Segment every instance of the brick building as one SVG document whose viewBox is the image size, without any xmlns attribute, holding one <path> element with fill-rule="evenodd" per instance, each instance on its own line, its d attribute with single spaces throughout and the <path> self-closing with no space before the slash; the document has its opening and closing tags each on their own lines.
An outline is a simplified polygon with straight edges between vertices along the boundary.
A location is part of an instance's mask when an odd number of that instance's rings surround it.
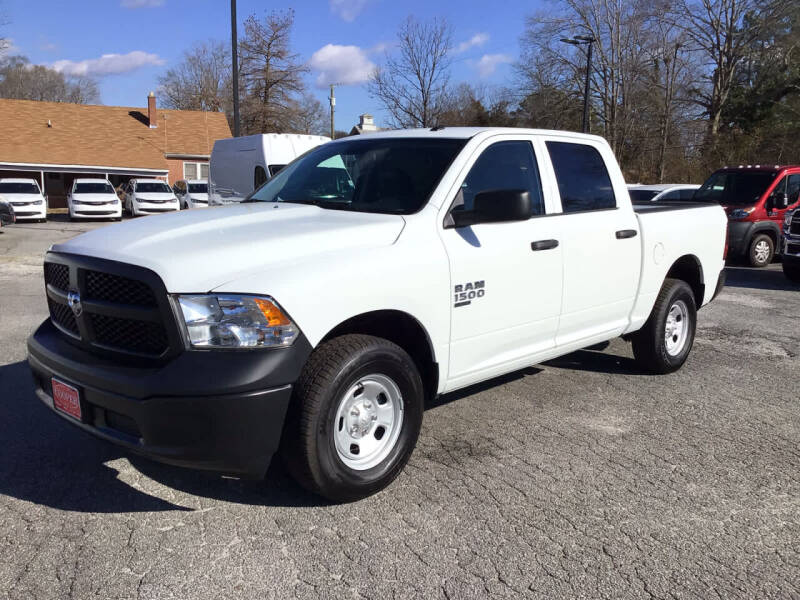
<svg viewBox="0 0 800 600">
<path fill-rule="evenodd" d="M 152 93 L 147 96 L 147 108 L 123 107 L 0 99 L 0 177 L 30 177 L 38 180 L 48 198 L 50 208 L 66 207 L 66 195 L 74 178 L 95 175 L 107 177 L 115 187 L 133 177 L 157 177 L 172 183 L 183 178 L 207 178 L 209 157 L 215 140 L 232 136 L 224 113 L 156 109 L 156 97 Z"/>
</svg>

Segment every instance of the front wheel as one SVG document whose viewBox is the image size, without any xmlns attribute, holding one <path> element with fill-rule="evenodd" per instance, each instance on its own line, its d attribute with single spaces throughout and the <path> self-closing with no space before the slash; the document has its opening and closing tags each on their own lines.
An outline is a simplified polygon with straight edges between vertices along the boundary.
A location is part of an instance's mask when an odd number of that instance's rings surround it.
<svg viewBox="0 0 800 600">
<path fill-rule="evenodd" d="M 653 373 L 669 373 L 678 369 L 685 363 L 693 344 L 696 327 L 696 307 L 693 292 L 685 281 L 673 279 L 666 279 L 659 293 L 649 318 L 641 329 L 632 336 L 633 355 L 642 368 Z"/>
<path fill-rule="evenodd" d="M 281 443 L 281 454 L 291 474 L 304 487 L 332 501 L 343 502 L 357 500 L 375 493 L 389 485 L 402 470 L 415 447 L 421 426 L 424 403 L 423 384 L 416 365 L 403 349 L 387 340 L 371 336 L 350 334 L 335 338 L 322 344 L 310 357 L 296 386 Z"/>
<path fill-rule="evenodd" d="M 765 234 L 758 234 L 752 239 L 749 250 L 749 260 L 751 267 L 760 268 L 768 266 L 772 261 L 774 254 L 774 244 L 771 237 Z"/>
</svg>

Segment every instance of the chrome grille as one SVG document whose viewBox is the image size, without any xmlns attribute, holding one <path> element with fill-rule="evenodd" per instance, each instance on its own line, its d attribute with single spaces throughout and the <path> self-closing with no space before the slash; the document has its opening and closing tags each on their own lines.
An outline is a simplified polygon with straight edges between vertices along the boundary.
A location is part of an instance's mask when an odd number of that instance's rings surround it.
<svg viewBox="0 0 800 600">
<path fill-rule="evenodd" d="M 790 223 L 789 233 L 793 235 L 800 235 L 800 209 L 794 213 L 792 221 Z"/>
</svg>

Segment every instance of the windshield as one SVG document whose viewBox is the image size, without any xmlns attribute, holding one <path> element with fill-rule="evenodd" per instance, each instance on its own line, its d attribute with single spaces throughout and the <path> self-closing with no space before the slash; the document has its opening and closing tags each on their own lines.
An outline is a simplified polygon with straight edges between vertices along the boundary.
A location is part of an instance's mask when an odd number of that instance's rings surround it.
<svg viewBox="0 0 800 600">
<path fill-rule="evenodd" d="M 148 182 L 142 182 L 136 184 L 136 193 L 172 193 L 171 189 L 166 183 Z"/>
<path fill-rule="evenodd" d="M 694 193 L 694 200 L 708 202 L 715 202 L 730 206 L 755 204 L 764 193 L 776 176 L 776 172 L 756 171 L 743 172 L 739 171 L 719 171 L 712 174 L 706 182 Z"/>
<path fill-rule="evenodd" d="M 74 191 L 75 194 L 113 194 L 116 192 L 110 184 L 103 182 L 93 183 L 76 183 Z"/>
<path fill-rule="evenodd" d="M 188 184 L 188 192 L 193 193 L 203 194 L 208 193 L 208 188 L 207 184 Z"/>
<path fill-rule="evenodd" d="M 629 192 L 632 202 L 648 202 L 652 200 L 659 192 L 654 190 L 650 190 L 631 189 Z"/>
<path fill-rule="evenodd" d="M 462 139 L 382 138 L 378 139 L 356 139 L 321 145 L 294 161 L 250 196 L 247 201 L 285 202 L 314 204 L 327 208 L 376 213 L 411 214 L 421 209 L 450 164 L 467 141 Z"/>
<path fill-rule="evenodd" d="M 35 184 L 23 182 L 2 182 L 0 185 L 0 193 L 17 194 L 39 194 L 39 189 Z"/>
</svg>

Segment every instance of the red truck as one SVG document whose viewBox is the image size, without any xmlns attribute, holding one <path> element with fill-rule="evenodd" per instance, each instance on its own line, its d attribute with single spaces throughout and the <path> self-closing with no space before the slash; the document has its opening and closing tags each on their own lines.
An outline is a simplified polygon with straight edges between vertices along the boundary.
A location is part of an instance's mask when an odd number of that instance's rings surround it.
<svg viewBox="0 0 800 600">
<path fill-rule="evenodd" d="M 724 208 L 729 220 L 728 224 L 729 256 L 746 258 L 752 267 L 764 267 L 770 264 L 780 243 L 785 212 L 800 206 L 800 165 L 787 166 L 741 165 L 737 167 L 726 167 L 715 171 L 695 193 L 694 200 L 719 203 Z"/>
</svg>

